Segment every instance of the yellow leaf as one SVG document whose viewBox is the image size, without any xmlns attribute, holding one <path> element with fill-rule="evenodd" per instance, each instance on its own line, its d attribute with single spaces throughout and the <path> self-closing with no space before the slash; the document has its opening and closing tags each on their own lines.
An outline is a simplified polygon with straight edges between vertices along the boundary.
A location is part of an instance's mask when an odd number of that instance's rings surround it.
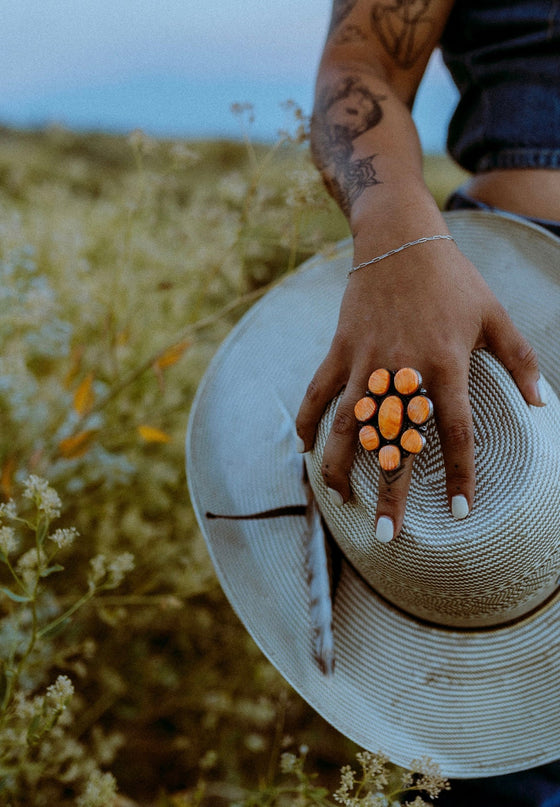
<svg viewBox="0 0 560 807">
<path fill-rule="evenodd" d="M 147 425 L 138 425 L 137 430 L 144 441 L 148 442 L 165 443 L 169 442 L 171 438 L 168 434 L 157 428 Z"/>
<path fill-rule="evenodd" d="M 76 377 L 80 370 L 82 356 L 84 351 L 83 347 L 78 345 L 72 348 L 70 359 L 70 366 L 64 378 L 64 383 L 66 390 L 71 388 Z"/>
<path fill-rule="evenodd" d="M 64 439 L 59 443 L 58 448 L 60 455 L 66 459 L 73 459 L 81 457 L 89 451 L 94 438 L 97 433 L 97 430 L 89 429 Z"/>
<path fill-rule="evenodd" d="M 92 373 L 89 373 L 83 380 L 78 387 L 74 395 L 73 406 L 78 415 L 82 417 L 86 415 L 90 411 L 93 406 L 95 398 L 93 390 L 93 382 L 94 378 Z"/>
<path fill-rule="evenodd" d="M 174 364 L 180 359 L 190 344 L 189 340 L 184 340 L 168 348 L 160 354 L 154 363 L 154 369 L 161 370 Z"/>
<path fill-rule="evenodd" d="M 2 493 L 7 500 L 13 497 L 13 478 L 16 468 L 16 457 L 13 455 L 7 458 L 4 463 L 1 470 L 0 485 Z"/>
</svg>

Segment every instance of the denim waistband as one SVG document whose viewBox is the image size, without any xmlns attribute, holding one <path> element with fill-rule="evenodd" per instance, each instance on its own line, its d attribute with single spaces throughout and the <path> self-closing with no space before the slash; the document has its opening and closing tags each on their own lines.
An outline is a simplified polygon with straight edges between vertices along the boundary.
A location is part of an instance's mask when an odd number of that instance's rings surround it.
<svg viewBox="0 0 560 807">
<path fill-rule="evenodd" d="M 501 168 L 560 168 L 560 0 L 456 0 L 441 41 L 443 58 L 460 92 L 460 100 L 449 127 L 448 150 L 455 160 L 469 171 L 478 172 Z"/>
<path fill-rule="evenodd" d="M 508 212 L 491 206 L 481 201 L 472 198 L 459 188 L 458 190 L 451 194 L 445 205 L 446 210 L 453 210 L 470 209 L 483 210 L 505 214 L 516 219 L 529 221 L 542 227 L 548 230 L 555 235 L 560 237 L 560 222 L 529 217 L 526 217 Z"/>
</svg>

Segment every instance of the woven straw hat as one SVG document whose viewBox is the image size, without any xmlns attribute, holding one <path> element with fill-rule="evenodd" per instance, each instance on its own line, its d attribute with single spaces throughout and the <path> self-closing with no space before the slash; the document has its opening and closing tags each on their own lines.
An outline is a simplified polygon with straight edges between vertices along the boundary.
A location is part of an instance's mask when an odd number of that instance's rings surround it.
<svg viewBox="0 0 560 807">
<path fill-rule="evenodd" d="M 257 303 L 238 324 L 215 357 L 199 389 L 191 414 L 187 443 L 187 469 L 192 501 L 225 593 L 257 644 L 295 689 L 330 723 L 365 749 L 384 752 L 393 762 L 406 766 L 426 754 L 438 763 L 446 776 L 465 778 L 509 773 L 549 762 L 560 756 L 560 425 L 558 339 L 560 332 L 560 241 L 542 229 L 508 217 L 477 211 L 446 213 L 448 225 L 462 251 L 471 259 L 539 355 L 545 408 L 528 407 L 503 366 L 485 350 L 473 353 L 469 389 L 474 414 L 477 491 L 474 507 L 466 521 L 454 521 L 448 511 L 442 455 L 435 427 L 431 426 L 425 451 L 415 461 L 403 530 L 389 545 L 374 539 L 377 480 L 376 460 L 358 447 L 351 475 L 353 498 L 341 508 L 332 507 L 320 474 L 321 454 L 337 404 L 330 405 L 322 420 L 314 449 L 306 458 L 308 473 L 320 510 L 344 558 L 334 600 L 333 624 L 336 660 L 333 676 L 323 675 L 312 654 L 304 544 L 306 521 L 297 505 L 306 505 L 301 456 L 296 452 L 295 417 L 310 378 L 329 349 L 353 251 L 350 242 L 340 244 L 334 255 L 310 260 Z M 294 505 L 290 514 L 260 518 L 232 518 Z"/>
</svg>

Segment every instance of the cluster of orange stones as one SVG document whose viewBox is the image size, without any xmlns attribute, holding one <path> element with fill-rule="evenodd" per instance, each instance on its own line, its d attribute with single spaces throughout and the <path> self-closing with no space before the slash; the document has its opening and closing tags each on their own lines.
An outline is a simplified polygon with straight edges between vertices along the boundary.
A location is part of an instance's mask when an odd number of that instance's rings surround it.
<svg viewBox="0 0 560 807">
<path fill-rule="evenodd" d="M 377 451 L 380 467 L 387 472 L 394 471 L 400 467 L 402 456 L 415 455 L 421 452 L 425 445 L 426 440 L 422 432 L 433 411 L 432 403 L 422 388 L 422 379 L 420 373 L 412 368 L 403 368 L 393 373 L 385 369 L 377 369 L 369 377 L 367 394 L 357 402 L 354 409 L 357 420 L 364 424 L 361 428 L 359 434 L 360 443 L 367 451 Z"/>
</svg>

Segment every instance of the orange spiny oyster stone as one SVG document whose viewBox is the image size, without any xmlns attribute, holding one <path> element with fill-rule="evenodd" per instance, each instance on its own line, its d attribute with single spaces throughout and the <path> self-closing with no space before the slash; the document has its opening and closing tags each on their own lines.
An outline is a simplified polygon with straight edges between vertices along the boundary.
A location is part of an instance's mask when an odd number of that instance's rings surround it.
<svg viewBox="0 0 560 807">
<path fill-rule="evenodd" d="M 378 423 L 379 429 L 383 437 L 387 440 L 393 440 L 397 438 L 403 426 L 404 408 L 401 398 L 391 395 L 384 399 L 380 406 L 378 416 Z"/>
<path fill-rule="evenodd" d="M 389 389 L 391 381 L 391 375 L 388 370 L 380 368 L 374 371 L 370 376 L 368 382 L 368 388 L 373 395 L 384 395 Z"/>
<path fill-rule="evenodd" d="M 414 428 L 410 428 L 405 430 L 401 437 L 400 443 L 402 448 L 410 454 L 417 454 L 421 452 L 425 445 L 426 441 L 423 435 Z"/>
<path fill-rule="evenodd" d="M 362 398 L 355 404 L 354 411 L 356 419 L 361 422 L 365 422 L 375 415 L 378 407 L 374 399 L 368 396 Z"/>
<path fill-rule="evenodd" d="M 407 409 L 407 413 L 410 420 L 417 425 L 421 425 L 427 421 L 431 415 L 433 410 L 433 405 L 429 398 L 422 396 L 415 396 L 409 401 Z"/>
<path fill-rule="evenodd" d="M 378 456 L 380 466 L 385 471 L 392 471 L 399 468 L 401 460 L 401 454 L 398 446 L 392 445 L 385 445 L 380 450 Z"/>
<path fill-rule="evenodd" d="M 374 426 L 366 425 L 360 429 L 359 438 L 361 444 L 367 451 L 375 451 L 379 446 L 380 442 L 379 435 Z"/>
<path fill-rule="evenodd" d="M 394 384 L 397 391 L 404 395 L 411 395 L 417 392 L 420 388 L 422 381 L 422 379 L 419 372 L 412 368 L 407 367 L 397 371 L 394 378 Z"/>
</svg>

